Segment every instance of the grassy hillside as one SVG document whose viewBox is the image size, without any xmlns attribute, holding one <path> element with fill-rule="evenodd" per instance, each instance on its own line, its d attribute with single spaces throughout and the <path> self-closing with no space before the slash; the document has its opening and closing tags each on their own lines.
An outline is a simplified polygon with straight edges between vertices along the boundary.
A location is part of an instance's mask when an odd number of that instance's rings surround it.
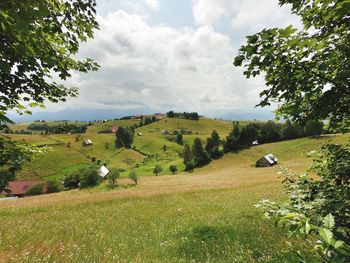
<svg viewBox="0 0 350 263">
<path fill-rule="evenodd" d="M 94 189 L 69 191 L 56 194 L 0 202 L 0 262 L 14 261 L 19 262 L 49 262 L 53 261 L 66 262 L 76 261 L 81 262 L 97 261 L 102 262 L 264 262 L 298 262 L 298 257 L 295 251 L 299 249 L 306 258 L 306 262 L 321 262 L 300 239 L 286 237 L 283 231 L 274 227 L 270 221 L 264 220 L 254 206 L 261 198 L 283 199 L 280 181 L 276 174 L 278 167 L 285 166 L 297 171 L 304 171 L 311 162 L 312 158 L 306 156 L 308 152 L 328 142 L 345 143 L 350 139 L 350 134 L 293 140 L 257 146 L 237 153 L 231 153 L 205 167 L 196 170 L 192 173 L 181 173 L 176 175 L 155 177 L 155 176 L 142 177 L 136 187 L 127 179 L 120 179 L 118 189 L 110 190 L 104 186 Z M 255 168 L 254 163 L 257 158 L 269 152 L 274 153 L 280 160 L 279 166 L 268 168 Z"/>
<path fill-rule="evenodd" d="M 171 119 L 163 120 L 136 129 L 136 133 L 142 133 L 142 136 L 135 135 L 134 145 L 137 151 L 133 150 L 121 150 L 115 148 L 115 134 L 100 134 L 97 132 L 111 128 L 114 126 L 131 126 L 140 122 L 133 120 L 119 120 L 96 123 L 90 126 L 85 134 L 80 135 L 79 140 L 75 138 L 79 135 L 73 134 L 49 135 L 41 135 L 39 132 L 32 135 L 19 135 L 13 134 L 8 136 L 17 141 L 24 141 L 36 145 L 49 145 L 53 150 L 46 155 L 25 165 L 23 170 L 18 174 L 18 178 L 30 178 L 53 179 L 62 178 L 66 174 L 90 164 L 93 156 L 102 163 L 107 163 L 109 168 L 117 168 L 127 170 L 121 175 L 125 177 L 130 169 L 134 169 L 141 175 L 152 175 L 152 170 L 155 165 L 160 164 L 164 168 L 162 174 L 169 174 L 168 168 L 172 164 L 177 165 L 179 170 L 183 170 L 184 166 L 179 155 L 182 151 L 182 146 L 169 140 L 169 136 L 165 136 L 161 134 L 161 130 L 167 130 L 171 132 L 175 130 L 185 129 L 192 132 L 192 135 L 184 135 L 184 142 L 192 143 L 195 137 L 199 137 L 205 141 L 214 128 L 217 130 L 221 136 L 226 136 L 232 127 L 232 123 L 230 122 L 202 118 L 198 121 L 193 121 L 181 119 Z M 93 142 L 93 146 L 87 147 L 82 147 L 82 141 L 90 138 Z M 18 124 L 10 128 L 15 129 L 21 128 L 25 129 L 30 123 Z M 58 124 L 58 122 L 49 122 L 45 124 L 51 125 Z M 166 145 L 167 150 L 163 151 L 163 145 Z M 153 157 L 146 157 L 146 155 L 152 155 Z"/>
</svg>

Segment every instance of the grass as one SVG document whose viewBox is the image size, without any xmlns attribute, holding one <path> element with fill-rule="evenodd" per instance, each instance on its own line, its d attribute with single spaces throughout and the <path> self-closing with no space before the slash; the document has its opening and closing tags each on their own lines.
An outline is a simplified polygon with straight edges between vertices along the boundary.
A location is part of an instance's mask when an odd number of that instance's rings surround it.
<svg viewBox="0 0 350 263">
<path fill-rule="evenodd" d="M 285 166 L 301 172 L 309 166 L 312 158 L 307 157 L 308 152 L 328 142 L 345 143 L 350 139 L 348 135 L 323 136 L 319 138 L 307 138 L 262 145 L 239 152 L 228 154 L 206 166 L 191 173 L 179 173 L 175 175 L 141 177 L 137 186 L 133 186 L 130 180 L 123 178 L 118 180 L 119 186 L 113 190 L 104 185 L 94 189 L 76 190 L 47 195 L 0 202 L 0 262 L 96 262 L 271 262 L 298 262 L 297 249 L 305 258 L 306 262 L 320 262 L 319 258 L 298 238 L 287 238 L 282 230 L 274 227 L 271 221 L 263 219 L 253 205 L 263 198 L 283 200 L 281 185 L 281 179 L 276 176 L 277 167 L 259 169 L 254 167 L 255 160 L 262 155 L 272 152 L 281 160 L 279 166 Z M 127 155 L 129 150 L 125 150 L 123 155 Z M 78 168 L 73 166 L 69 169 Z"/>
<path fill-rule="evenodd" d="M 307 262 L 318 262 L 316 257 L 297 239 L 289 239 L 267 221 L 262 219 L 253 206 L 260 198 L 267 195 L 266 186 L 261 184 L 237 189 L 219 191 L 215 190 L 176 194 L 167 194 L 145 197 L 125 198 L 114 200 L 84 202 L 80 204 L 52 206 L 37 208 L 29 207 L 18 209 L 7 209 L 0 211 L 0 230 L 2 234 L 0 241 L 0 261 L 33 262 L 143 262 L 147 261 L 158 262 L 297 262 L 296 249 L 300 249 L 307 258 Z M 279 184 L 272 184 L 268 190 L 269 194 L 280 195 Z"/>
</svg>

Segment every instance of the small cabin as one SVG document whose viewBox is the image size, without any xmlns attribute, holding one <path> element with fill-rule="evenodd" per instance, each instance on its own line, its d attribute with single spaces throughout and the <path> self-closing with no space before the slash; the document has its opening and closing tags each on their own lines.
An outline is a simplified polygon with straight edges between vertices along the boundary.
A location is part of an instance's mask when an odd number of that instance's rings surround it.
<svg viewBox="0 0 350 263">
<path fill-rule="evenodd" d="M 142 136 L 142 133 L 140 132 L 136 134 L 139 136 Z"/>
<path fill-rule="evenodd" d="M 265 156 L 256 161 L 256 167 L 269 167 L 274 165 L 277 164 L 278 160 L 273 154 L 269 154 Z"/>
<path fill-rule="evenodd" d="M 82 144 L 84 146 L 89 146 L 93 145 L 93 142 L 89 139 L 85 140 L 84 140 Z"/>
<path fill-rule="evenodd" d="M 254 140 L 252 143 L 253 146 L 259 145 L 258 140 Z"/>
<path fill-rule="evenodd" d="M 104 178 L 108 175 L 109 171 L 109 169 L 105 166 L 103 164 L 103 167 L 102 165 L 98 171 L 99 175 Z"/>
</svg>

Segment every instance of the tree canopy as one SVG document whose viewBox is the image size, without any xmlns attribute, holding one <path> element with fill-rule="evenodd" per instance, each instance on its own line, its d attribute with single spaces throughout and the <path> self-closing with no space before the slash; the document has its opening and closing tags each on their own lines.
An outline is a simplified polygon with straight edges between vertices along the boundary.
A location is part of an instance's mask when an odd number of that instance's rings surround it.
<svg viewBox="0 0 350 263">
<path fill-rule="evenodd" d="M 67 96 L 77 96 L 77 89 L 67 87 L 52 81 L 54 74 L 64 81 L 71 76 L 71 71 L 75 70 L 84 72 L 97 69 L 98 65 L 92 59 L 77 60 L 72 57 L 77 54 L 81 42 L 93 37 L 93 31 L 99 27 L 96 18 L 96 0 L 39 0 L 33 1 L 11 0 L 11 1 L 0 1 L 0 119 L 4 120 L 4 116 L 8 110 L 13 109 L 22 113 L 28 111 L 25 106 L 43 106 L 46 99 L 52 102 L 64 101 Z"/>
<path fill-rule="evenodd" d="M 278 116 L 286 117 L 303 124 L 309 121 L 328 119 L 332 128 L 343 129 L 347 128 L 350 123 L 350 25 L 350 2 L 346 0 L 325 0 L 321 1 L 307 0 L 279 0 L 280 5 L 291 4 L 292 12 L 301 17 L 304 28 L 300 31 L 293 27 L 265 29 L 258 33 L 247 37 L 247 43 L 239 49 L 239 54 L 235 57 L 234 66 L 245 66 L 244 74 L 247 78 L 263 74 L 268 88 L 261 92 L 262 101 L 257 105 L 266 106 L 273 102 L 279 103 Z"/>
</svg>

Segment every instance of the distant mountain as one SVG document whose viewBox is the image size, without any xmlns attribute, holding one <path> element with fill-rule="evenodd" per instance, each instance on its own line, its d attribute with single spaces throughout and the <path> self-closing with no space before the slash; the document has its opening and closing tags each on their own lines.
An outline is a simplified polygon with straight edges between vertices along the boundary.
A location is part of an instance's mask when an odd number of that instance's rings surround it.
<svg viewBox="0 0 350 263">
<path fill-rule="evenodd" d="M 41 119 L 44 120 L 68 120 L 89 121 L 105 119 L 113 119 L 136 114 L 150 114 L 156 112 L 150 109 L 146 109 L 142 109 L 122 110 L 100 109 L 68 109 L 60 111 L 54 112 L 37 112 L 30 115 L 19 115 L 11 113 L 7 115 L 10 119 L 16 122 L 27 122 Z"/>
<path fill-rule="evenodd" d="M 253 110 L 255 111 L 244 112 L 240 111 L 234 112 L 230 112 L 219 115 L 217 118 L 227 120 L 255 120 L 253 119 L 260 120 L 273 120 L 275 116 L 273 112 L 269 112 L 265 111 Z"/>
<path fill-rule="evenodd" d="M 15 113 L 9 113 L 8 116 L 10 119 L 16 122 L 28 122 L 41 119 L 44 120 L 68 120 L 89 121 L 105 119 L 115 119 L 120 117 L 133 115 L 140 114 L 151 114 L 160 111 L 148 108 L 136 108 L 134 109 L 128 109 L 124 110 L 112 109 L 67 109 L 55 112 L 45 112 L 45 111 L 33 113 L 32 115 L 19 115 Z M 271 111 L 264 111 L 257 109 L 251 110 L 253 111 L 237 110 L 234 112 L 222 113 L 214 112 L 204 115 L 213 118 L 228 120 L 269 120 L 274 119 L 274 113 Z M 168 110 L 162 111 L 167 112 Z"/>
</svg>

